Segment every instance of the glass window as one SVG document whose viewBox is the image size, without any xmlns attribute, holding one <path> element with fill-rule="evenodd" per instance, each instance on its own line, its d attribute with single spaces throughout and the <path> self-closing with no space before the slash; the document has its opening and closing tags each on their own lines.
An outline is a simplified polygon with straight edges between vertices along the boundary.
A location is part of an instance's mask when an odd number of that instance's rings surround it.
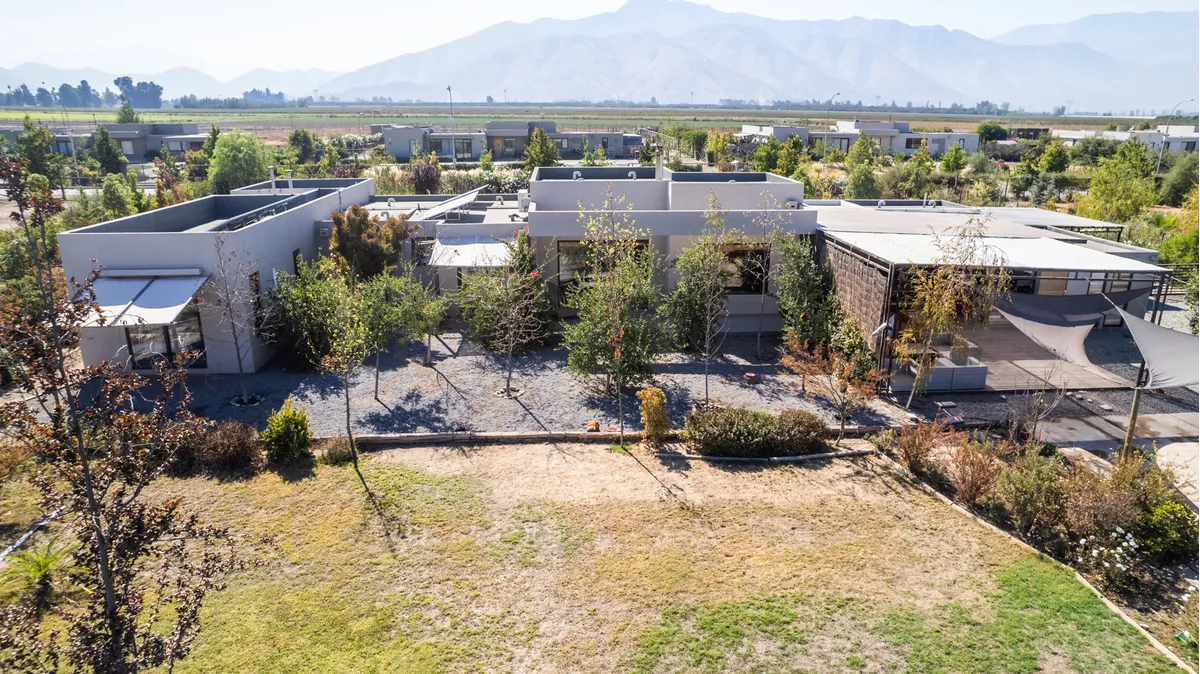
<svg viewBox="0 0 1200 674">
<path fill-rule="evenodd" d="M 1067 284 L 1068 272 L 1042 272 L 1039 277 L 1037 294 L 1044 295 L 1065 295 L 1067 291 Z"/>
<path fill-rule="evenodd" d="M 568 289 L 581 284 L 585 285 L 591 283 L 591 272 L 588 259 L 588 241 L 558 241 L 558 279 L 564 295 L 568 294 Z M 639 248 L 643 248 L 648 245 L 648 241 L 638 240 L 635 245 Z"/>
<path fill-rule="evenodd" d="M 409 156 L 416 156 L 422 154 L 421 141 L 417 139 L 410 139 L 409 144 Z"/>
<path fill-rule="evenodd" d="M 560 151 L 569 149 L 569 140 L 566 138 L 555 138 L 554 143 Z"/>
<path fill-rule="evenodd" d="M 732 244 L 724 247 L 727 261 L 726 265 L 730 275 L 727 285 L 728 292 L 732 294 L 747 293 L 760 294 L 763 289 L 763 283 L 769 269 L 769 252 L 764 244 Z"/>
<path fill-rule="evenodd" d="M 921 145 L 921 138 L 917 137 L 917 138 L 910 137 L 905 139 L 905 149 L 919 149 Z"/>
<path fill-rule="evenodd" d="M 159 361 L 169 360 L 169 343 L 166 330 L 163 326 L 131 326 L 126 328 L 126 333 L 131 362 L 133 369 L 144 370 L 153 369 Z"/>
<path fill-rule="evenodd" d="M 167 141 L 167 147 L 169 152 L 183 152 L 183 143 L 180 141 Z"/>
<path fill-rule="evenodd" d="M 172 362 L 177 354 L 192 353 L 192 359 L 187 363 L 187 367 L 202 368 L 207 367 L 207 362 L 198 306 L 194 300 L 187 305 L 173 324 L 169 326 L 130 326 L 125 329 L 132 368 L 139 370 L 153 369 L 159 362 Z"/>
<path fill-rule="evenodd" d="M 516 138 L 503 138 L 503 150 L 502 155 L 506 157 L 513 157 L 516 153 Z"/>
<path fill-rule="evenodd" d="M 133 145 L 132 141 L 121 141 L 120 144 L 122 153 L 126 155 L 133 155 L 134 153 Z"/>
<path fill-rule="evenodd" d="M 432 137 L 429 141 L 430 152 L 440 155 L 443 154 L 443 143 L 442 139 L 432 139 Z"/>
<path fill-rule="evenodd" d="M 468 159 L 472 157 L 472 140 L 469 138 L 465 139 L 455 139 L 455 156 L 459 159 Z"/>
<path fill-rule="evenodd" d="M 192 353 L 193 357 L 188 363 L 188 367 L 206 367 L 206 356 L 199 309 L 194 299 L 188 304 L 170 327 L 172 356 L 188 352 Z"/>
</svg>

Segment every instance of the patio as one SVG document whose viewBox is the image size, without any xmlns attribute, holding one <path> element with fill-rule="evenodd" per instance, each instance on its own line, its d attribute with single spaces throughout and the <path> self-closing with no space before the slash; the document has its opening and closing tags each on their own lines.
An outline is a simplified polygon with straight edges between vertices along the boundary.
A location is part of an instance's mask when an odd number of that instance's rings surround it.
<svg viewBox="0 0 1200 674">
<path fill-rule="evenodd" d="M 998 391 L 1028 390 L 1044 388 L 1093 389 L 1131 388 L 1133 383 L 1096 366 L 1088 368 L 1060 359 L 1036 343 L 1004 319 L 994 323 L 989 327 L 968 332 L 967 339 L 979 346 L 980 360 L 988 366 L 985 390 Z"/>
</svg>

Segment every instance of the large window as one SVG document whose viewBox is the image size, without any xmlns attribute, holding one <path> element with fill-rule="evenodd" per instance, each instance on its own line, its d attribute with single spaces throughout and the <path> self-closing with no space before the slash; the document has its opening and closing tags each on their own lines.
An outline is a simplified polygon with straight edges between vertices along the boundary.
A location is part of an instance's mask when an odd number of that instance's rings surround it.
<svg viewBox="0 0 1200 674">
<path fill-rule="evenodd" d="M 516 138 L 504 138 L 502 148 L 503 146 L 502 156 L 507 157 L 514 157 L 516 154 Z"/>
<path fill-rule="evenodd" d="M 564 151 L 569 149 L 569 138 L 554 138 L 553 141 L 555 145 L 560 151 Z"/>
<path fill-rule="evenodd" d="M 765 244 L 733 244 L 724 246 L 726 257 L 726 265 L 730 275 L 727 285 L 728 292 L 732 294 L 756 294 L 762 292 L 765 278 L 769 268 L 769 250 Z"/>
<path fill-rule="evenodd" d="M 182 141 L 167 141 L 167 148 L 169 152 L 183 152 L 183 145 Z"/>
<path fill-rule="evenodd" d="M 455 157 L 458 159 L 470 159 L 472 156 L 472 140 L 469 138 L 465 139 L 455 139 Z"/>
<path fill-rule="evenodd" d="M 592 271 L 589 267 L 588 252 L 589 241 L 558 241 L 558 282 L 564 298 L 576 287 L 583 285 L 589 285 L 592 281 Z M 648 246 L 648 241 L 640 240 L 634 244 L 640 248 Z"/>
<path fill-rule="evenodd" d="M 193 368 L 207 368 L 207 361 L 199 311 L 194 299 L 184 309 L 174 323 L 168 326 L 130 326 L 125 329 L 132 367 L 139 370 L 153 369 L 158 362 L 173 362 L 177 355 L 191 352 L 193 356 L 186 366 Z"/>
<path fill-rule="evenodd" d="M 922 138 L 918 137 L 911 137 L 905 139 L 905 149 L 919 149 L 921 145 Z"/>
<path fill-rule="evenodd" d="M 440 155 L 443 154 L 443 139 L 432 139 L 432 137 L 429 141 L 430 152 Z"/>
<path fill-rule="evenodd" d="M 1037 293 L 1041 295 L 1066 295 L 1067 287 L 1068 272 L 1058 272 L 1046 271 L 1039 274 Z"/>
<path fill-rule="evenodd" d="M 122 153 L 128 156 L 134 154 L 133 144 L 132 141 L 121 141 L 120 144 Z"/>
</svg>

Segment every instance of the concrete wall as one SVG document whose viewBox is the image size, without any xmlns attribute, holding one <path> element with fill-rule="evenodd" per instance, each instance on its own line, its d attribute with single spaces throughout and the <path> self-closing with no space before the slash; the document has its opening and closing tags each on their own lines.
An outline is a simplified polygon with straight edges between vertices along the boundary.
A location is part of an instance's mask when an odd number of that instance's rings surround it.
<svg viewBox="0 0 1200 674">
<path fill-rule="evenodd" d="M 664 210 L 669 208 L 668 181 L 625 178 L 621 179 L 557 180 L 531 180 L 530 196 L 538 211 L 571 211 L 574 215 L 579 211 L 581 201 L 585 208 L 603 204 L 606 189 L 611 185 L 614 195 L 626 195 L 625 205 L 638 210 Z M 614 173 L 623 176 L 633 169 L 614 169 Z"/>
<path fill-rule="evenodd" d="M 425 138 L 429 132 L 428 128 L 418 127 L 393 127 L 382 130 L 385 151 L 400 161 L 406 161 L 411 157 L 410 146 L 410 140 L 417 140 L 422 152 L 426 151 L 427 145 Z"/>
<path fill-rule="evenodd" d="M 715 193 L 720 202 L 721 207 L 726 210 L 745 209 L 762 209 L 774 198 L 777 208 L 782 208 L 788 200 L 795 200 L 798 205 L 803 202 L 803 183 L 797 182 L 777 183 L 771 182 L 686 182 L 671 181 L 669 189 L 669 205 L 672 210 L 704 210 L 708 208 L 710 194 Z"/>
</svg>

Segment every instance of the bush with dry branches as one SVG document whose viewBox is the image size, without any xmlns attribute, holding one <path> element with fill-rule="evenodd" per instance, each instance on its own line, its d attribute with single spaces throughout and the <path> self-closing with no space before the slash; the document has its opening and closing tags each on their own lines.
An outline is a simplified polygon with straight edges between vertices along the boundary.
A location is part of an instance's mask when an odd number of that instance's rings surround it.
<svg viewBox="0 0 1200 674">
<path fill-rule="evenodd" d="M 933 451 L 937 445 L 956 442 L 959 434 L 948 431 L 947 423 L 941 419 L 928 424 L 919 424 L 901 429 L 897 434 L 890 451 L 902 465 L 915 475 L 925 474 L 930 464 Z"/>
<path fill-rule="evenodd" d="M 954 449 L 949 458 L 946 473 L 958 501 L 967 506 L 973 506 L 983 502 L 992 496 L 1004 465 L 1002 459 L 1006 456 L 1014 452 L 1014 447 L 1008 442 L 994 442 L 988 438 L 978 438 L 964 437 L 959 446 Z"/>
</svg>

